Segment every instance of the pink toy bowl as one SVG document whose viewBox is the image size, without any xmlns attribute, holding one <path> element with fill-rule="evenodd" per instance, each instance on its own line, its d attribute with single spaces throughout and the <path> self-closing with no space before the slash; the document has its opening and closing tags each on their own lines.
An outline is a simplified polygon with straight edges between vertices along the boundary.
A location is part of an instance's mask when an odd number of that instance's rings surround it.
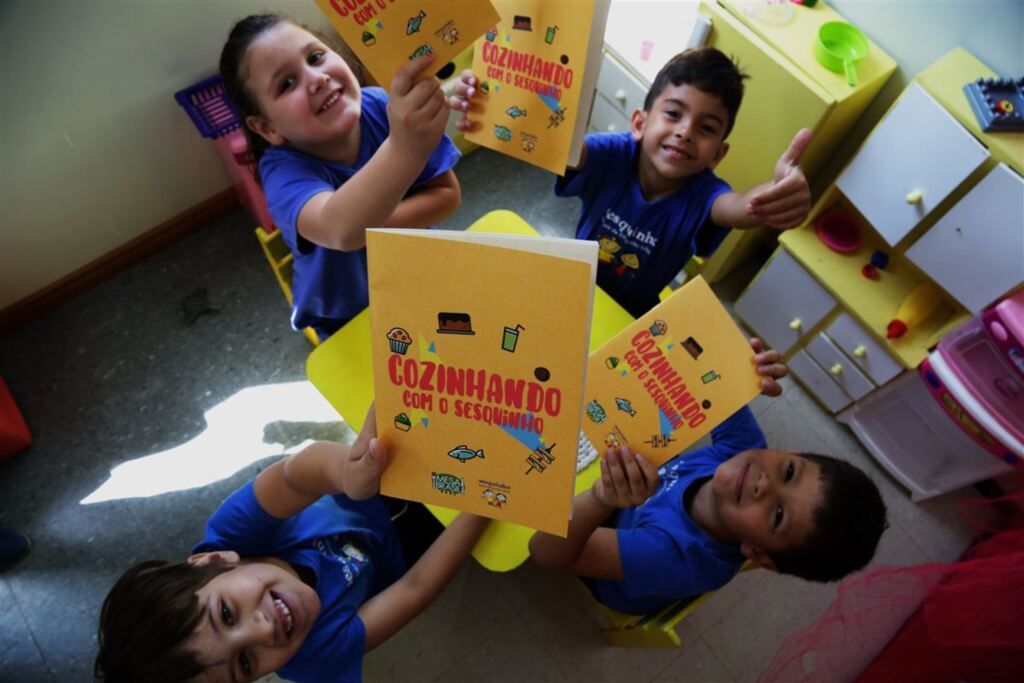
<svg viewBox="0 0 1024 683">
<path fill-rule="evenodd" d="M 821 214 L 815 221 L 815 230 L 817 235 L 826 246 L 839 253 L 850 253 L 856 251 L 860 246 L 862 242 L 860 227 L 850 216 L 839 210 L 831 209 Z"/>
</svg>

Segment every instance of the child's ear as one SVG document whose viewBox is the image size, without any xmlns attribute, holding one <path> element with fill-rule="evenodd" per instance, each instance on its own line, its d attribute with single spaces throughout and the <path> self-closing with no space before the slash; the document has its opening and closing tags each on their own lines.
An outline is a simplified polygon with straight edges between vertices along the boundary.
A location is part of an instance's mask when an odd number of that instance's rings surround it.
<svg viewBox="0 0 1024 683">
<path fill-rule="evenodd" d="M 648 114 L 645 110 L 639 108 L 633 111 L 631 119 L 631 132 L 634 140 L 639 141 L 642 139 L 643 133 L 645 127 Z"/>
<path fill-rule="evenodd" d="M 720 145 L 719 149 L 711 163 L 709 164 L 709 168 L 712 170 L 716 168 L 719 163 L 723 160 L 729 150 L 729 143 L 723 141 Z"/>
<path fill-rule="evenodd" d="M 286 140 L 275 128 L 270 121 L 261 116 L 255 115 L 246 116 L 245 124 L 248 129 L 261 137 L 271 145 L 277 146 L 283 144 Z"/>
<path fill-rule="evenodd" d="M 764 551 L 746 542 L 742 542 L 740 547 L 741 553 L 749 560 L 757 564 L 762 568 L 774 571 L 778 571 L 770 556 Z"/>
<path fill-rule="evenodd" d="M 188 564 L 196 567 L 205 566 L 215 563 L 224 563 L 233 566 L 237 565 L 240 561 L 240 557 L 238 553 L 234 551 L 213 551 L 193 554 L 187 560 Z"/>
</svg>

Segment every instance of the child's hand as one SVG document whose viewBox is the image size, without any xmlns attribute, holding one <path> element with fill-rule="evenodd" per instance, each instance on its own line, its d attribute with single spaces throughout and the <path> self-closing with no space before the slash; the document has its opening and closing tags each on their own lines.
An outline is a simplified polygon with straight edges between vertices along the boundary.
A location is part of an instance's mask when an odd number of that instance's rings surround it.
<svg viewBox="0 0 1024 683">
<path fill-rule="evenodd" d="M 764 343 L 760 338 L 754 337 L 750 339 L 750 344 L 755 353 L 754 360 L 757 373 L 763 376 L 760 381 L 761 393 L 766 396 L 776 397 L 782 394 L 783 388 L 775 381 L 784 377 L 788 374 L 788 369 L 781 361 L 781 354 L 774 350 L 766 350 Z"/>
<path fill-rule="evenodd" d="M 601 478 L 594 483 L 593 494 L 601 504 L 616 508 L 626 508 L 639 505 L 648 499 L 657 489 L 660 479 L 656 468 L 647 461 L 642 455 L 634 454 L 628 446 L 623 446 L 617 449 L 608 449 L 601 459 Z"/>
<path fill-rule="evenodd" d="M 456 121 L 456 126 L 458 130 L 465 132 L 471 131 L 474 127 L 476 122 L 471 121 L 468 114 L 472 99 L 477 93 L 478 80 L 468 68 L 462 72 L 454 86 L 454 94 L 449 99 L 449 107 L 453 110 L 462 112 L 463 116 Z"/>
<path fill-rule="evenodd" d="M 439 81 L 432 77 L 416 82 L 416 77 L 431 66 L 434 55 L 426 55 L 409 61 L 399 69 L 391 83 L 387 109 L 392 138 L 400 150 L 409 152 L 426 159 L 437 146 L 448 119 L 448 111 L 444 94 Z"/>
<path fill-rule="evenodd" d="M 764 191 L 752 198 L 746 208 L 747 214 L 756 217 L 765 224 L 781 230 L 793 228 L 801 224 L 806 218 L 810 209 L 810 190 L 805 176 L 799 164 L 800 157 L 810 143 L 812 136 L 811 130 L 804 128 L 797 133 L 789 147 L 776 164 L 772 184 Z"/>
<path fill-rule="evenodd" d="M 381 475 L 389 463 L 389 456 L 383 444 L 376 436 L 375 406 L 371 405 L 366 417 L 363 428 L 347 455 L 343 468 L 344 492 L 350 499 L 359 500 L 370 498 L 378 492 Z"/>
</svg>

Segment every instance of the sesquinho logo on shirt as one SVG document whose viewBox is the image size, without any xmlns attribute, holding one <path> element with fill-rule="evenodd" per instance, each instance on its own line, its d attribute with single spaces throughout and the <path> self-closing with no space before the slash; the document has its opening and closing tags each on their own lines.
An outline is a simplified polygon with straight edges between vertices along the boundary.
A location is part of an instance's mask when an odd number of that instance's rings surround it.
<svg viewBox="0 0 1024 683">
<path fill-rule="evenodd" d="M 652 248 L 657 246 L 658 239 L 649 233 L 633 226 L 627 221 L 621 217 L 610 208 L 607 209 L 603 219 L 603 227 L 607 230 L 628 239 L 630 241 L 638 244 L 642 244 Z"/>
</svg>

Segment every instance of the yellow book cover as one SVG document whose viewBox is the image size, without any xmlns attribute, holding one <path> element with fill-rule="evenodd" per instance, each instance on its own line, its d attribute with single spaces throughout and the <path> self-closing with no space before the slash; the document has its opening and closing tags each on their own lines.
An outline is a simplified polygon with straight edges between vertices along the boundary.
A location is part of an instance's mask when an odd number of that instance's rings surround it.
<svg viewBox="0 0 1024 683">
<path fill-rule="evenodd" d="M 378 83 L 387 88 L 397 69 L 412 58 L 431 53 L 435 54 L 435 72 L 443 67 L 498 21 L 498 13 L 489 0 L 315 0 L 318 7 Z"/>
<path fill-rule="evenodd" d="M 565 239 L 437 230 L 370 229 L 367 234 L 372 351 L 378 435 L 389 449 L 391 461 L 381 481 L 382 494 L 452 508 L 565 536 L 572 502 L 597 258 L 597 243 Z"/>
<path fill-rule="evenodd" d="M 546 1 L 542 0 L 494 0 L 502 20 L 475 43 L 472 71 L 480 82 L 469 113 L 476 126 L 465 135 L 468 140 L 562 175 L 568 166 L 577 166 L 581 155 L 584 135 L 599 69 L 609 2 L 605 0 Z"/>
<path fill-rule="evenodd" d="M 590 355 L 584 405 L 583 431 L 598 451 L 625 444 L 658 465 L 674 457 L 760 393 L 759 380 L 753 361 L 753 349 L 701 276 L 690 281 Z"/>
</svg>

